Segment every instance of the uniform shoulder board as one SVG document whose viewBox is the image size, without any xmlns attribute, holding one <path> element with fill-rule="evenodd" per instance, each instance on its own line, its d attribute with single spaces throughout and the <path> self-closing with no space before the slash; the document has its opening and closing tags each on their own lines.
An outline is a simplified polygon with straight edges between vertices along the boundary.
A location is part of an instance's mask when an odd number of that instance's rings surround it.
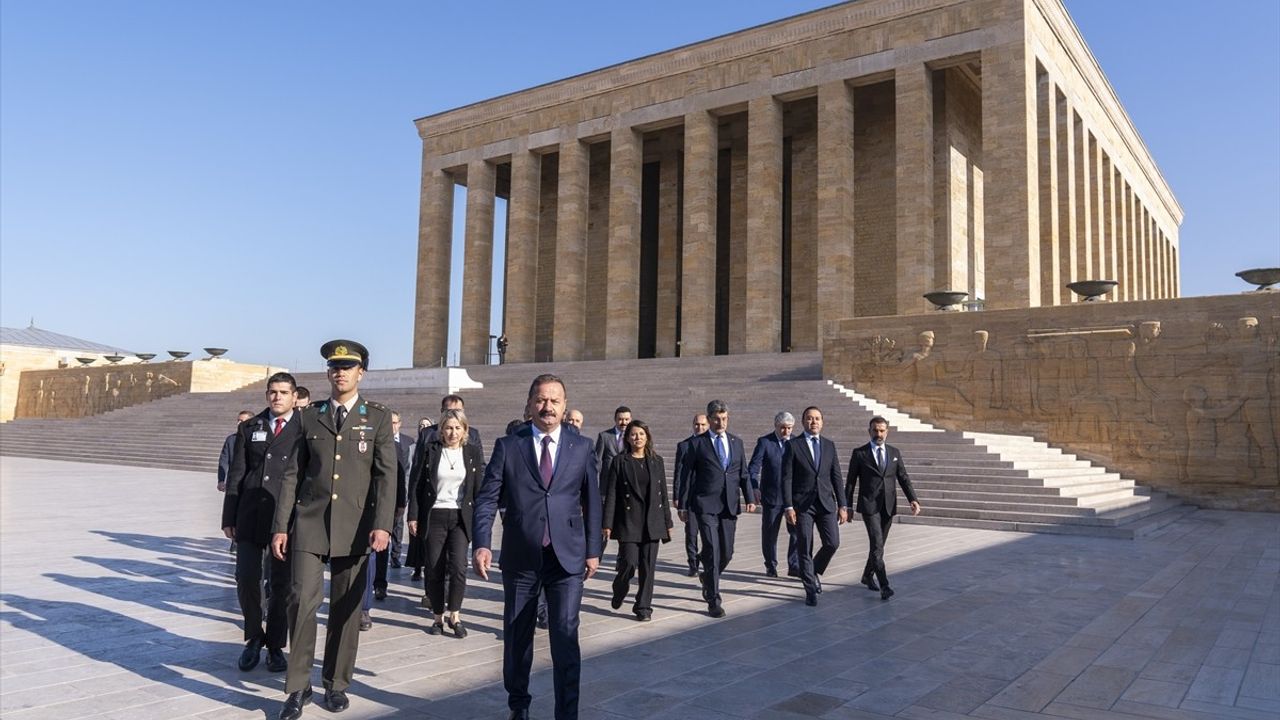
<svg viewBox="0 0 1280 720">
<path fill-rule="evenodd" d="M 370 400 L 364 400 L 363 402 L 371 408 L 376 409 L 380 411 L 387 411 L 387 407 L 377 402 Z"/>
<path fill-rule="evenodd" d="M 314 402 L 308 405 L 306 409 L 319 413 L 325 413 L 328 409 L 328 400 L 322 400 L 320 401 Z"/>
</svg>

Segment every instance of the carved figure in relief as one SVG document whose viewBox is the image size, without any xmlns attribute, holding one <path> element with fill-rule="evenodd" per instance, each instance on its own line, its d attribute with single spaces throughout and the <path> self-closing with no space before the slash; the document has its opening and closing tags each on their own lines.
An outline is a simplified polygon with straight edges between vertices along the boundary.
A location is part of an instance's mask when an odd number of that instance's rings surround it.
<svg viewBox="0 0 1280 720">
<path fill-rule="evenodd" d="M 1277 447 L 1276 429 L 1272 420 L 1272 400 L 1267 388 L 1270 360 L 1265 342 L 1260 332 L 1258 319 L 1254 317 L 1243 317 L 1238 319 L 1231 348 L 1236 356 L 1234 360 L 1241 371 L 1236 395 L 1242 396 L 1242 413 L 1245 424 L 1245 437 L 1248 443 L 1248 463 L 1251 468 L 1280 468 L 1280 454 Z"/>
<path fill-rule="evenodd" d="M 966 358 L 964 374 L 971 388 L 969 392 L 975 416 L 989 415 L 988 410 L 1005 408 L 1004 381 L 1001 354 L 989 348 L 989 332 L 985 330 L 978 330 L 973 333 L 975 347 Z"/>
<path fill-rule="evenodd" d="M 940 417 L 955 410 L 957 405 L 971 405 L 967 397 L 954 385 L 946 379 L 947 374 L 943 359 L 934 353 L 935 333 L 929 329 L 918 334 L 919 348 L 905 364 L 910 375 L 913 392 L 918 399 L 928 401 L 930 408 L 935 415 Z"/>
<path fill-rule="evenodd" d="M 1221 434 L 1220 429 L 1226 421 L 1238 412 L 1243 404 L 1243 399 L 1221 400 L 1211 400 L 1205 388 L 1199 385 L 1188 387 L 1183 393 L 1182 399 L 1185 406 L 1185 424 L 1187 436 L 1187 449 L 1183 455 L 1180 470 L 1180 479 L 1184 481 L 1191 480 L 1191 467 L 1210 466 L 1217 464 Z"/>
</svg>

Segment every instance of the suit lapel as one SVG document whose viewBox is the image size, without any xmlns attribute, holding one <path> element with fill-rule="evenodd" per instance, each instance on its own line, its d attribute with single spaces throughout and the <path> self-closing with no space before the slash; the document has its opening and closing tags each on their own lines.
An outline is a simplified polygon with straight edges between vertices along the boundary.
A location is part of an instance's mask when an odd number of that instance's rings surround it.
<svg viewBox="0 0 1280 720">
<path fill-rule="evenodd" d="M 800 438 L 804 449 L 803 455 L 806 457 L 808 462 L 816 474 L 819 470 L 818 463 L 814 458 L 811 444 L 808 439 L 808 437 L 802 434 Z M 819 443 L 820 447 L 819 452 L 823 452 L 821 445 L 821 438 L 819 438 Z"/>
<path fill-rule="evenodd" d="M 333 404 L 329 401 L 322 401 L 316 411 L 319 423 L 331 433 L 336 434 L 336 430 L 333 418 Z"/>
<path fill-rule="evenodd" d="M 515 436 L 518 438 L 518 450 L 524 459 L 530 470 L 532 476 L 537 484 L 541 487 L 541 475 L 536 454 L 533 445 L 533 435 L 531 430 L 523 430 Z"/>
</svg>

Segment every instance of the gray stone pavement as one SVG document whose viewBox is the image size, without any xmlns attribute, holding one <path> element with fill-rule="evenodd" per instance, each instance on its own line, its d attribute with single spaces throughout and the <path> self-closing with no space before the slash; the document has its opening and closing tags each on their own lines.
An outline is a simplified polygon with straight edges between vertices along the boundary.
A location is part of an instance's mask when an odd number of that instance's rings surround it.
<svg viewBox="0 0 1280 720">
<path fill-rule="evenodd" d="M 1280 516 L 1200 510 L 1143 541 L 1007 533 L 911 525 L 893 528 L 887 560 L 898 596 L 885 603 L 856 583 L 867 547 L 861 524 L 846 527 L 817 608 L 805 607 L 798 582 L 762 576 L 757 515 L 739 522 L 738 551 L 725 582 L 727 619 L 707 618 L 694 580 L 684 576 L 680 543 L 662 546 L 654 620 L 644 625 L 608 608 L 610 569 L 588 583 L 583 613 L 583 719 L 876 718 L 1274 718 L 1280 707 Z M 227 543 L 216 529 L 221 498 L 208 474 L 2 457 L 0 461 L 0 716 L 14 720 L 41 718 L 274 718 L 282 699 L 283 678 L 260 667 L 244 674 L 234 667 L 242 640 Z M 392 571 L 392 597 L 374 607 L 375 627 L 362 637 L 349 718 L 394 717 L 458 720 L 505 717 L 505 697 L 500 684 L 500 585 L 473 579 L 463 611 L 472 632 L 466 640 L 428 636 L 407 571 Z M 551 718 L 551 685 L 545 633 L 539 636 L 533 685 L 535 718 Z M 327 717 L 327 711 L 311 705 L 304 717 Z"/>
</svg>

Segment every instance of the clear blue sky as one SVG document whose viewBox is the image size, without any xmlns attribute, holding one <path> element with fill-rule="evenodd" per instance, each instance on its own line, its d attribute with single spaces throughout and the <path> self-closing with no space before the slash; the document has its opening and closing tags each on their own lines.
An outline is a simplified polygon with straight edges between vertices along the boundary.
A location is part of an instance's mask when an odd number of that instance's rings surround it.
<svg viewBox="0 0 1280 720">
<path fill-rule="evenodd" d="M 229 346 L 232 358 L 316 370 L 321 341 L 347 335 L 370 345 L 374 367 L 407 367 L 411 358 L 420 159 L 413 118 L 830 4 L 797 0 L 651 0 L 647 2 L 226 2 L 5 0 L 0 7 L 0 324 L 24 327 L 33 316 L 40 327 L 138 351 Z M 1271 0 L 1066 0 L 1070 11 L 1187 213 L 1181 232 L 1184 295 L 1234 293 L 1246 288 L 1234 271 L 1280 264 L 1280 4 Z"/>
</svg>

